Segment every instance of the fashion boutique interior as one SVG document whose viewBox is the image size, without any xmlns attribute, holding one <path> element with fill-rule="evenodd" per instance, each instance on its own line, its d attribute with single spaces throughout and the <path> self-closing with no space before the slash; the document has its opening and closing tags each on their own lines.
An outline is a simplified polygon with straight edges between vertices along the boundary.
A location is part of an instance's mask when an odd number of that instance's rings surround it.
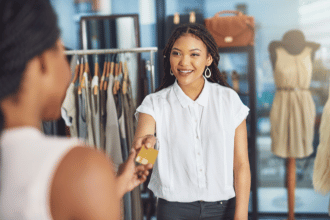
<svg viewBox="0 0 330 220">
<path fill-rule="evenodd" d="M 137 122 L 134 114 L 144 97 L 157 89 L 164 74 L 162 53 L 173 30 L 181 24 L 190 23 L 198 23 L 206 26 L 216 41 L 220 57 L 219 68 L 226 77 L 229 84 L 238 94 L 243 103 L 251 109 L 247 121 L 249 158 L 251 171 L 251 189 L 249 207 L 249 219 L 328 219 L 330 211 L 329 201 L 330 181 L 330 83 L 330 41 L 329 37 L 330 25 L 330 1 L 324 0 L 244 0 L 120 0 L 52 0 L 51 2 L 57 13 L 62 37 L 72 72 L 72 82 L 69 87 L 62 108 L 62 120 L 43 123 L 44 132 L 50 135 L 62 135 L 82 138 L 89 144 L 100 150 L 104 150 L 116 166 L 126 160 L 131 149 Z M 125 195 L 121 203 L 122 219 L 129 220 L 156 219 L 156 198 L 148 186 L 149 178 L 145 183 Z"/>
</svg>

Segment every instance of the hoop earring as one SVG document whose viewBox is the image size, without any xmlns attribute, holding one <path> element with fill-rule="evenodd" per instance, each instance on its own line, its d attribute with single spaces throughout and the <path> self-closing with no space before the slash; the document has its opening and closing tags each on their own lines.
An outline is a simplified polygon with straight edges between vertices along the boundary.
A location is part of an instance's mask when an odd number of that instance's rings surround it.
<svg viewBox="0 0 330 220">
<path fill-rule="evenodd" d="M 170 75 L 174 76 L 172 75 L 174 75 L 171 69 L 170 70 Z"/>
<path fill-rule="evenodd" d="M 206 78 L 210 78 L 211 76 L 211 69 L 210 71 L 209 67 L 207 67 L 204 73 L 204 74 Z"/>
</svg>

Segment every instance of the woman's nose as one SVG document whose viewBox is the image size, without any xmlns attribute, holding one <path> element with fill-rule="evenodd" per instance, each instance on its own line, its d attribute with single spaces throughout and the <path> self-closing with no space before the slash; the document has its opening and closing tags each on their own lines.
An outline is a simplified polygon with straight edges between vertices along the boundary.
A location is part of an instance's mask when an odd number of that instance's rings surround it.
<svg viewBox="0 0 330 220">
<path fill-rule="evenodd" d="M 185 66 L 189 65 L 190 61 L 190 57 L 188 56 L 182 56 L 179 64 L 183 66 Z"/>
</svg>

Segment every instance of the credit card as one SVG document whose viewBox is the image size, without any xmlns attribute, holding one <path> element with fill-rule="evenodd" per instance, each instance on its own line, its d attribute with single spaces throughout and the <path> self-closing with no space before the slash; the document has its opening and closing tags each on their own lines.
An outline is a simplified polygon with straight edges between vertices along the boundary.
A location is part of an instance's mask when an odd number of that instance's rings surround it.
<svg viewBox="0 0 330 220">
<path fill-rule="evenodd" d="M 140 163 L 141 164 L 145 165 L 149 163 L 154 164 L 158 154 L 158 150 L 156 150 L 152 148 L 148 149 L 143 145 L 136 158 L 136 162 Z"/>
</svg>

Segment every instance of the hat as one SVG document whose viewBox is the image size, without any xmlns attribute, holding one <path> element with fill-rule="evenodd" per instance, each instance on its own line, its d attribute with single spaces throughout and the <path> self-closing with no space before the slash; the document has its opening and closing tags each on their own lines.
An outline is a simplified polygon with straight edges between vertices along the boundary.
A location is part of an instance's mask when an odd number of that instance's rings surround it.
<svg viewBox="0 0 330 220">
<path fill-rule="evenodd" d="M 302 31 L 295 29 L 294 30 L 290 30 L 286 32 L 283 36 L 281 41 L 278 42 L 287 50 L 291 53 L 293 54 L 297 54 L 301 53 L 303 49 L 307 46 L 314 48 L 316 44 L 312 42 L 307 42 L 305 39 L 305 37 Z"/>
</svg>

